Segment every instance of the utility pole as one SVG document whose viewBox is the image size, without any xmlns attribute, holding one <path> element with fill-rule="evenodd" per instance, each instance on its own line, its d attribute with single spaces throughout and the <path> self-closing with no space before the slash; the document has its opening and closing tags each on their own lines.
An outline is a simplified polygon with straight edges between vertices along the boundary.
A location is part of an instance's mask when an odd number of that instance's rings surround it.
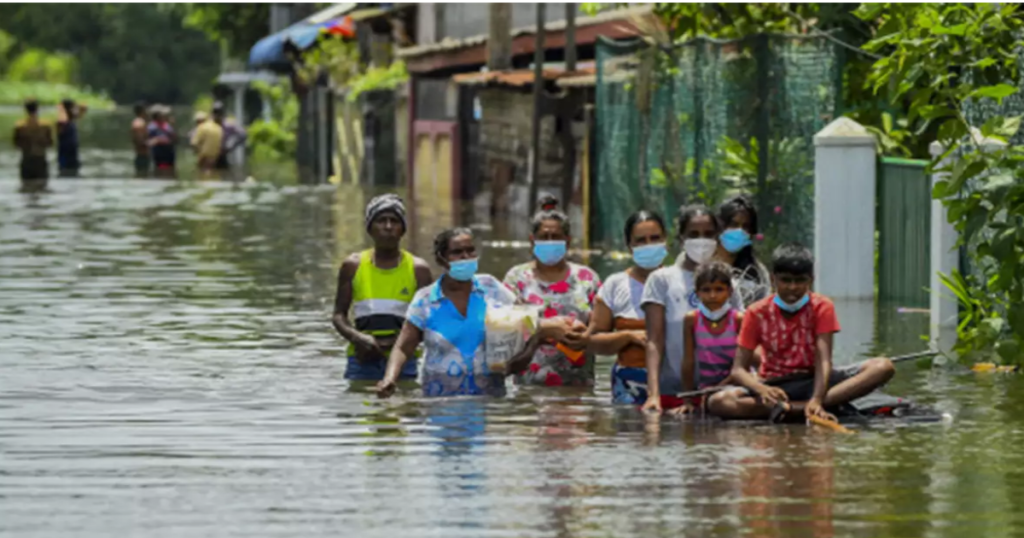
<svg viewBox="0 0 1024 538">
<path fill-rule="evenodd" d="M 530 199 L 529 204 L 531 214 L 536 211 L 539 183 L 541 142 L 540 137 L 540 125 L 543 97 L 543 68 L 545 53 L 545 5 L 539 2 L 536 6 L 536 22 L 534 68 L 533 95 L 532 141 L 531 182 L 529 192 Z"/>
<path fill-rule="evenodd" d="M 575 18 L 576 16 L 577 4 L 571 3 L 565 3 L 565 16 L 566 20 L 565 33 L 566 44 L 565 45 L 565 71 L 570 72 L 576 70 L 577 61 L 576 30 Z"/>
<path fill-rule="evenodd" d="M 492 71 L 500 71 L 512 69 L 511 61 L 512 57 L 511 50 L 511 3 L 491 3 L 489 7 L 489 33 L 487 43 L 487 70 Z"/>
</svg>

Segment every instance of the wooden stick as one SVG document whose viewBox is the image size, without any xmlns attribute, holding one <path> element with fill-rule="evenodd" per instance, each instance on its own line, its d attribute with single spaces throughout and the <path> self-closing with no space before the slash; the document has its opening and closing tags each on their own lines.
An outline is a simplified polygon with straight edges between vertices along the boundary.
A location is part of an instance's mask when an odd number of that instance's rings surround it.
<svg viewBox="0 0 1024 538">
<path fill-rule="evenodd" d="M 836 421 L 831 420 L 815 415 L 808 416 L 808 425 L 815 425 L 827 428 L 837 433 L 852 434 L 856 432 L 845 427 Z"/>
</svg>

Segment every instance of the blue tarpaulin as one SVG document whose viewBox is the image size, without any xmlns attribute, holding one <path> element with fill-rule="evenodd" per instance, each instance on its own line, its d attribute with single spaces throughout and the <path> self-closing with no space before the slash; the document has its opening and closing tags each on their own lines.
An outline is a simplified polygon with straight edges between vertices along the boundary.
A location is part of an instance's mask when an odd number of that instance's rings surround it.
<svg viewBox="0 0 1024 538">
<path fill-rule="evenodd" d="M 263 38 L 252 47 L 248 63 L 250 68 L 273 67 L 288 67 L 288 61 L 284 53 L 285 44 L 290 43 L 300 50 L 305 50 L 315 44 L 320 33 L 324 30 L 330 30 L 341 25 L 344 13 L 354 8 L 358 4 L 338 4 L 307 18 L 281 31 Z"/>
</svg>

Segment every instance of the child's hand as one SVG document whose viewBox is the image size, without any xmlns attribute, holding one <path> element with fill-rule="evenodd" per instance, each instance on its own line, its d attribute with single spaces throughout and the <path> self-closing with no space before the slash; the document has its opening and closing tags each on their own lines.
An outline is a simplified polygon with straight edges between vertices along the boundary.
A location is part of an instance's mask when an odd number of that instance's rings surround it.
<svg viewBox="0 0 1024 538">
<path fill-rule="evenodd" d="M 771 407 L 780 402 L 784 402 L 788 401 L 788 397 L 784 390 L 778 387 L 775 387 L 762 384 L 757 390 L 757 394 L 765 405 Z"/>
<path fill-rule="evenodd" d="M 641 412 L 647 412 L 661 414 L 663 411 L 660 399 L 660 395 L 649 395 L 647 399 L 641 408 Z"/>
<path fill-rule="evenodd" d="M 694 412 L 695 408 L 691 403 L 687 401 L 680 406 L 670 410 L 666 413 L 675 416 L 682 416 L 690 414 Z"/>
<path fill-rule="evenodd" d="M 833 415 L 825 411 L 820 400 L 812 399 L 805 405 L 805 416 L 809 419 L 814 416 L 833 422 L 838 422 L 838 419 Z"/>
</svg>

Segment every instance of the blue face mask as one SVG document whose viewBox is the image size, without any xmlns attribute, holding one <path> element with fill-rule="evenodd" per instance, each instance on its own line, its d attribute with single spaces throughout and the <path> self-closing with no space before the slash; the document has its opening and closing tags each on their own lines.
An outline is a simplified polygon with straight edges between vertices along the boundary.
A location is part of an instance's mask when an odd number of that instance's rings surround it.
<svg viewBox="0 0 1024 538">
<path fill-rule="evenodd" d="M 478 258 L 472 258 L 474 259 L 459 260 L 450 262 L 447 274 L 455 280 L 464 282 L 471 280 L 478 270 Z"/>
<path fill-rule="evenodd" d="M 660 243 L 641 246 L 633 248 L 632 254 L 634 262 L 640 267 L 644 269 L 654 269 L 660 266 L 668 253 L 666 244 Z"/>
<path fill-rule="evenodd" d="M 736 253 L 750 245 L 751 245 L 751 239 L 749 234 L 741 228 L 732 228 L 722 233 L 719 238 L 720 243 L 725 250 L 731 253 Z"/>
<path fill-rule="evenodd" d="M 774 297 L 774 303 L 782 310 L 789 313 L 794 313 L 798 311 L 808 304 L 810 298 L 808 294 L 805 293 L 802 298 L 794 303 L 788 303 L 782 300 L 777 293 Z"/>
<path fill-rule="evenodd" d="M 727 302 L 715 311 L 710 310 L 702 303 L 698 304 L 698 309 L 705 318 L 711 321 L 718 321 L 724 318 L 732 308 L 730 304 Z"/>
<path fill-rule="evenodd" d="M 537 260 L 544 265 L 553 265 L 560 262 L 565 258 L 567 250 L 567 243 L 563 240 L 558 240 L 554 241 L 534 241 L 533 253 Z"/>
</svg>

